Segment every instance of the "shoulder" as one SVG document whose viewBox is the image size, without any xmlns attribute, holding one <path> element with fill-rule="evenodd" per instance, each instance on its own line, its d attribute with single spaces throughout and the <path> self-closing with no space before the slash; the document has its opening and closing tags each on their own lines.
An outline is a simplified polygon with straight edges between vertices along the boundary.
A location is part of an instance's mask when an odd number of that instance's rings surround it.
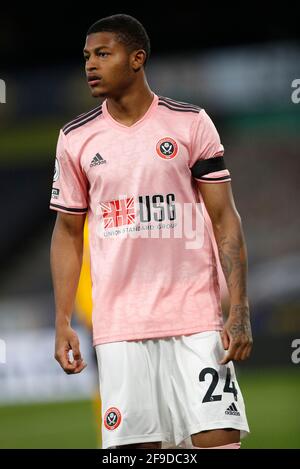
<svg viewBox="0 0 300 469">
<path fill-rule="evenodd" d="M 61 128 L 61 130 L 64 135 L 68 135 L 69 133 L 78 129 L 82 130 L 84 127 L 93 122 L 96 118 L 102 114 L 102 104 L 86 112 L 81 114 L 77 116 L 67 123 Z"/>
<path fill-rule="evenodd" d="M 182 115 L 193 114 L 199 114 L 202 109 L 200 106 L 190 103 L 176 100 L 168 97 L 158 95 L 158 106 L 160 106 L 165 109 L 167 109 L 170 113 L 175 114 L 182 113 Z"/>
</svg>

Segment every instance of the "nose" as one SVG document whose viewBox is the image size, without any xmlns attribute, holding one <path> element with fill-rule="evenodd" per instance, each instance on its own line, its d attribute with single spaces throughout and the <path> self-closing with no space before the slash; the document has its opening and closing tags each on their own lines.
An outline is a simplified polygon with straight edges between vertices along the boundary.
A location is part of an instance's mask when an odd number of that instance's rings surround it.
<svg viewBox="0 0 300 469">
<path fill-rule="evenodd" d="M 91 55 L 86 61 L 85 66 L 87 72 L 95 71 L 97 67 L 96 66 L 95 61 L 92 57 Z"/>
</svg>

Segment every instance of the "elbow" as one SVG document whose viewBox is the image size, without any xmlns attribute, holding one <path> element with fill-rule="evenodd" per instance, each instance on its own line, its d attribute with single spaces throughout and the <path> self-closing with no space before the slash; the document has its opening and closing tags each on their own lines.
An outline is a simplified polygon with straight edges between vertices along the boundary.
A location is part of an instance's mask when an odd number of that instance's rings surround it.
<svg viewBox="0 0 300 469">
<path fill-rule="evenodd" d="M 213 226 L 217 229 L 220 230 L 224 229 L 224 227 L 229 226 L 233 226 L 235 225 L 242 226 L 242 220 L 240 215 L 236 208 L 224 211 L 217 216 L 212 221 Z"/>
<path fill-rule="evenodd" d="M 235 217 L 237 221 L 238 221 L 241 226 L 242 224 L 242 220 L 240 215 L 238 211 L 235 209 Z"/>
</svg>

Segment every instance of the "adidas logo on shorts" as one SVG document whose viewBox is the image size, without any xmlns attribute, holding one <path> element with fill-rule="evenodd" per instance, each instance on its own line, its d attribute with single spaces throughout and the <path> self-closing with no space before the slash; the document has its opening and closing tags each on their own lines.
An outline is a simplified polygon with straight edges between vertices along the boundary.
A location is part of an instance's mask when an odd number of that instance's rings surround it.
<svg viewBox="0 0 300 469">
<path fill-rule="evenodd" d="M 90 168 L 91 167 L 105 163 L 106 163 L 106 159 L 105 161 L 102 156 L 98 153 L 97 153 L 92 160 L 90 164 Z"/>
<path fill-rule="evenodd" d="M 240 414 L 235 404 L 233 403 L 226 409 L 225 414 L 230 415 L 240 416 Z"/>
</svg>

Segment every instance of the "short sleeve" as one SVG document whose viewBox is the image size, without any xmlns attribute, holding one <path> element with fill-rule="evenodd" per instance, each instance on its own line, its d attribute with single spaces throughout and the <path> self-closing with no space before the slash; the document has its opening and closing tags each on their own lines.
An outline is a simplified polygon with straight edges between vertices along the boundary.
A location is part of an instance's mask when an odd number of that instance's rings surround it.
<svg viewBox="0 0 300 469">
<path fill-rule="evenodd" d="M 85 174 L 80 165 L 80 160 L 78 156 L 71 154 L 68 144 L 67 138 L 61 129 L 57 144 L 56 153 L 54 173 L 50 203 L 50 209 L 75 214 L 82 214 L 88 212 L 88 195 L 88 181 Z"/>
<path fill-rule="evenodd" d="M 222 144 L 217 130 L 213 122 L 204 109 L 202 109 L 197 116 L 193 125 L 191 143 L 190 167 L 192 176 L 199 182 L 216 183 L 231 181 L 230 174 L 226 167 L 224 157 L 224 148 Z"/>
</svg>

